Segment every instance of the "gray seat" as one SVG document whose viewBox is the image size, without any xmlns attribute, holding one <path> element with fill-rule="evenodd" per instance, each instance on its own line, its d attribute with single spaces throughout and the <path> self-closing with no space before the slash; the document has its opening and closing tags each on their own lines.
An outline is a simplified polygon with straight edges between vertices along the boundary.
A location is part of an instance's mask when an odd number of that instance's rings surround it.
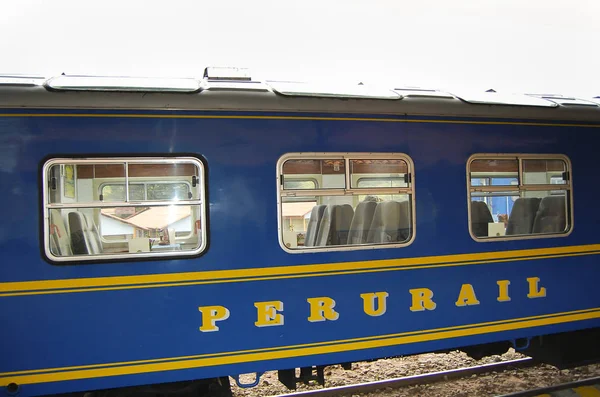
<svg viewBox="0 0 600 397">
<path fill-rule="evenodd" d="M 474 236 L 479 237 L 488 237 L 488 223 L 493 223 L 493 218 L 489 209 L 486 203 L 482 201 L 471 201 L 471 229 Z"/>
<path fill-rule="evenodd" d="M 320 222 L 318 234 L 316 239 L 315 246 L 345 245 L 347 243 L 350 226 L 354 213 L 353 207 L 348 204 L 342 205 L 328 205 Z"/>
<path fill-rule="evenodd" d="M 363 201 L 358 204 L 355 210 L 353 218 L 350 227 L 347 244 L 366 244 L 368 235 L 375 211 L 378 203 L 374 201 Z"/>
<path fill-rule="evenodd" d="M 533 233 L 560 233 L 565 231 L 566 227 L 566 215 L 565 196 L 549 196 L 543 198 L 540 203 L 533 225 Z"/>
<path fill-rule="evenodd" d="M 87 230 L 87 224 L 84 215 L 80 212 L 74 211 L 68 213 L 68 221 L 70 233 L 71 248 L 74 255 L 85 255 L 93 253 L 88 241 Z"/>
<path fill-rule="evenodd" d="M 56 209 L 50 209 L 50 245 L 52 253 L 58 256 L 71 256 L 72 253 L 70 241 L 66 227 L 60 210 Z"/>
<path fill-rule="evenodd" d="M 93 219 L 92 215 L 88 214 L 84 214 L 86 222 L 86 235 L 92 254 L 99 254 L 103 252 L 102 244 L 99 233 L 98 229 Z"/>
<path fill-rule="evenodd" d="M 508 222 L 506 230 L 506 235 L 521 235 L 532 234 L 533 226 L 536 215 L 541 199 L 537 198 L 518 198 L 515 202 L 509 216 Z"/>
<path fill-rule="evenodd" d="M 375 210 L 367 238 L 367 243 L 388 243 L 403 242 L 409 240 L 411 236 L 411 218 L 410 203 L 407 201 L 398 202 L 394 201 L 379 202 Z"/>
<path fill-rule="evenodd" d="M 315 246 L 316 239 L 318 234 L 319 228 L 320 223 L 324 212 L 328 205 L 319 205 L 314 207 L 313 207 L 307 227 L 307 231 L 305 237 L 305 246 L 312 247 L 310 246 Z"/>
</svg>

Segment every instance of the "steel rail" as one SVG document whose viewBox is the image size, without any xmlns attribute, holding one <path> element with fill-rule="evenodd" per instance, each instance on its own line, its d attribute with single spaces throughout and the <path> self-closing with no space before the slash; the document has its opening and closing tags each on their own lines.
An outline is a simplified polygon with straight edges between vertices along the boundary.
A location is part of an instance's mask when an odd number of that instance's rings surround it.
<svg viewBox="0 0 600 397">
<path fill-rule="evenodd" d="M 344 394 L 356 394 L 374 391 L 378 389 L 397 388 L 413 385 L 427 384 L 446 380 L 495 371 L 501 371 L 517 367 L 529 367 L 538 363 L 530 357 L 519 359 L 456 369 L 423 374 L 390 379 L 336 387 L 298 392 L 287 394 L 282 394 L 272 397 L 319 397 L 338 396 Z"/>
<path fill-rule="evenodd" d="M 600 376 L 581 380 L 568 382 L 561 384 L 518 392 L 503 395 L 498 397 L 531 397 L 549 394 L 553 392 L 561 391 L 569 389 L 593 385 L 600 385 Z M 600 394 L 600 390 L 596 393 Z"/>
</svg>

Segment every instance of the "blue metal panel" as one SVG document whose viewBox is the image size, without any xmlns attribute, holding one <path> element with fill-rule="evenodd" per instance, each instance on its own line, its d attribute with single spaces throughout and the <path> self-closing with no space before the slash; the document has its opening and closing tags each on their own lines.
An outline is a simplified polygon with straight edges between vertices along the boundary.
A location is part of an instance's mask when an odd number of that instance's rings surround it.
<svg viewBox="0 0 600 397">
<path fill-rule="evenodd" d="M 0 117 L 0 220 L 1 283 L 9 282 L 249 269 L 465 254 L 597 244 L 597 199 L 596 169 L 597 128 L 478 124 L 326 120 L 162 118 L 150 117 L 18 117 Z M 81 381 L 25 384 L 21 392 L 26 395 L 179 380 L 306 365 L 332 363 L 433 350 L 600 325 L 598 318 L 572 323 L 552 324 L 532 329 L 518 328 L 460 337 L 428 336 L 422 331 L 466 325 L 474 329 L 487 322 L 531 318 L 535 316 L 600 308 L 600 297 L 595 291 L 598 275 L 596 248 L 589 255 L 479 263 L 441 267 L 443 260 L 415 269 L 290 278 L 180 286 L 40 294 L 26 288 L 23 296 L 0 296 L 0 309 L 5 319 L 0 365 L 0 378 L 10 378 L 9 372 L 62 368 L 48 373 L 65 373 L 65 367 L 163 359 L 175 364 L 224 352 L 230 359 L 217 364 L 214 360 L 160 373 L 145 372 L 151 367 L 138 368 L 141 374 L 104 377 L 80 367 Z M 49 155 L 124 155 L 190 153 L 205 157 L 207 164 L 209 247 L 200 258 L 79 265 L 51 265 L 43 260 L 40 245 L 40 165 Z M 289 255 L 278 246 L 275 167 L 278 158 L 286 152 L 328 152 L 402 152 L 411 156 L 415 165 L 416 213 L 416 240 L 406 248 Z M 573 165 L 575 228 L 570 237 L 477 243 L 469 236 L 467 221 L 466 159 L 475 152 L 510 153 L 560 153 L 569 156 Z M 284 302 L 285 325 L 259 328 L 254 325 L 257 314 L 253 302 L 276 300 Z M 335 299 L 339 320 L 310 323 L 307 298 L 325 296 Z M 223 305 L 232 313 L 217 332 L 200 332 L 201 318 L 198 306 Z M 388 291 L 387 312 L 379 318 L 365 315 L 360 293 Z M 387 346 L 384 341 L 367 350 L 355 339 L 382 335 L 381 340 L 391 340 L 391 334 L 418 332 L 424 341 Z M 429 288 L 434 292 L 435 310 L 411 311 L 411 288 Z M 455 305 L 462 284 L 472 284 L 480 304 L 461 308 Z M 275 354 L 273 348 L 288 352 L 319 342 L 327 342 L 332 352 Z M 528 299 L 528 277 L 538 277 L 548 293 L 543 298 Z M 510 280 L 510 302 L 498 302 L 497 280 Z M 252 349 L 268 349 L 246 362 L 241 352 Z M 203 115 L 199 113 L 149 112 L 144 115 Z M 114 364 L 123 367 L 158 363 Z M 345 343 L 356 347 L 345 352 Z"/>
</svg>

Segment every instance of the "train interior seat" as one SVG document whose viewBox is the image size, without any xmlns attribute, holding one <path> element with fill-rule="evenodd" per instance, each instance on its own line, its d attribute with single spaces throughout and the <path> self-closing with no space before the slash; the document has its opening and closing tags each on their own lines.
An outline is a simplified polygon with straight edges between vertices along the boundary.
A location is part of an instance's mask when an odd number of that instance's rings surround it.
<svg viewBox="0 0 600 397">
<path fill-rule="evenodd" d="M 490 211 L 486 203 L 482 201 L 471 201 L 471 229 L 473 234 L 477 237 L 488 237 L 488 224 L 494 222 Z"/>
<path fill-rule="evenodd" d="M 366 244 L 368 235 L 372 223 L 374 214 L 378 203 L 374 201 L 361 201 L 356 208 L 352 220 L 348 236 L 347 244 Z"/>
<path fill-rule="evenodd" d="M 74 255 L 88 254 L 92 251 L 87 241 L 86 232 L 86 228 L 85 219 L 82 213 L 77 211 L 73 211 L 68 213 L 68 222 L 70 234 L 70 238 L 72 250 Z"/>
<path fill-rule="evenodd" d="M 73 254 L 78 255 L 98 254 L 102 252 L 102 246 L 98 232 L 93 221 L 89 225 L 84 214 L 78 211 L 74 211 L 68 213 L 68 222 L 70 234 L 71 247 Z"/>
<path fill-rule="evenodd" d="M 408 240 L 411 234 L 410 215 L 410 205 L 408 201 L 387 201 L 378 203 L 374 213 L 373 218 L 367 238 L 367 243 L 383 243 L 400 242 Z"/>
<path fill-rule="evenodd" d="M 50 212 L 50 243 L 52 252 L 58 256 L 68 256 L 72 255 L 71 245 L 68 232 L 62 215 L 60 209 L 52 209 Z"/>
<path fill-rule="evenodd" d="M 313 207 L 307 227 L 305 238 L 305 246 L 315 246 L 316 239 L 318 234 L 319 228 L 320 223 L 327 205 L 319 205 L 314 207 Z"/>
<path fill-rule="evenodd" d="M 351 205 L 347 204 L 340 205 L 335 204 L 331 205 L 327 205 L 319 224 L 317 237 L 316 238 L 315 246 L 344 245 L 347 243 L 350 227 L 354 214 L 354 210 Z"/>
<path fill-rule="evenodd" d="M 518 198 L 514 203 L 513 207 L 510 214 L 506 230 L 506 235 L 518 235 L 531 234 L 533 229 L 534 222 L 541 200 L 540 198 Z"/>
<path fill-rule="evenodd" d="M 54 235 L 50 235 L 49 241 L 49 245 L 50 251 L 51 252 L 55 255 L 60 256 L 60 250 L 58 246 L 57 236 L 56 238 Z"/>
<path fill-rule="evenodd" d="M 541 200 L 538 211 L 537 211 L 533 225 L 532 233 L 557 233 L 564 232 L 566 227 L 566 200 L 565 196 L 547 196 Z"/>
<path fill-rule="evenodd" d="M 86 236 L 88 240 L 91 249 L 91 253 L 95 254 L 99 254 L 103 252 L 102 245 L 98 229 L 94 221 L 92 216 L 89 214 L 83 214 L 86 222 Z"/>
</svg>

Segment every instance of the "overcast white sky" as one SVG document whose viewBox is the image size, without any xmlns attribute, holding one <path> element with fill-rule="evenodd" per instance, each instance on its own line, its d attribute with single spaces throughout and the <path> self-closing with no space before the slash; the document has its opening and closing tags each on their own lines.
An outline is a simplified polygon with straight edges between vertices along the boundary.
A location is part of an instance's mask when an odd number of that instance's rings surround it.
<svg viewBox="0 0 600 397">
<path fill-rule="evenodd" d="M 446 89 L 498 90 L 507 92 L 552 93 L 590 97 L 600 95 L 600 0 L 485 0 L 461 1 L 439 0 L 366 0 L 362 1 L 304 0 L 300 1 L 270 0 L 233 1 L 229 0 L 198 1 L 176 0 L 160 1 L 0 0 L 0 73 L 29 73 L 50 76 L 65 74 L 201 77 L 205 65 L 249 67 L 259 79 L 341 80 L 350 82 L 381 83 L 391 86 L 410 85 Z"/>
</svg>

